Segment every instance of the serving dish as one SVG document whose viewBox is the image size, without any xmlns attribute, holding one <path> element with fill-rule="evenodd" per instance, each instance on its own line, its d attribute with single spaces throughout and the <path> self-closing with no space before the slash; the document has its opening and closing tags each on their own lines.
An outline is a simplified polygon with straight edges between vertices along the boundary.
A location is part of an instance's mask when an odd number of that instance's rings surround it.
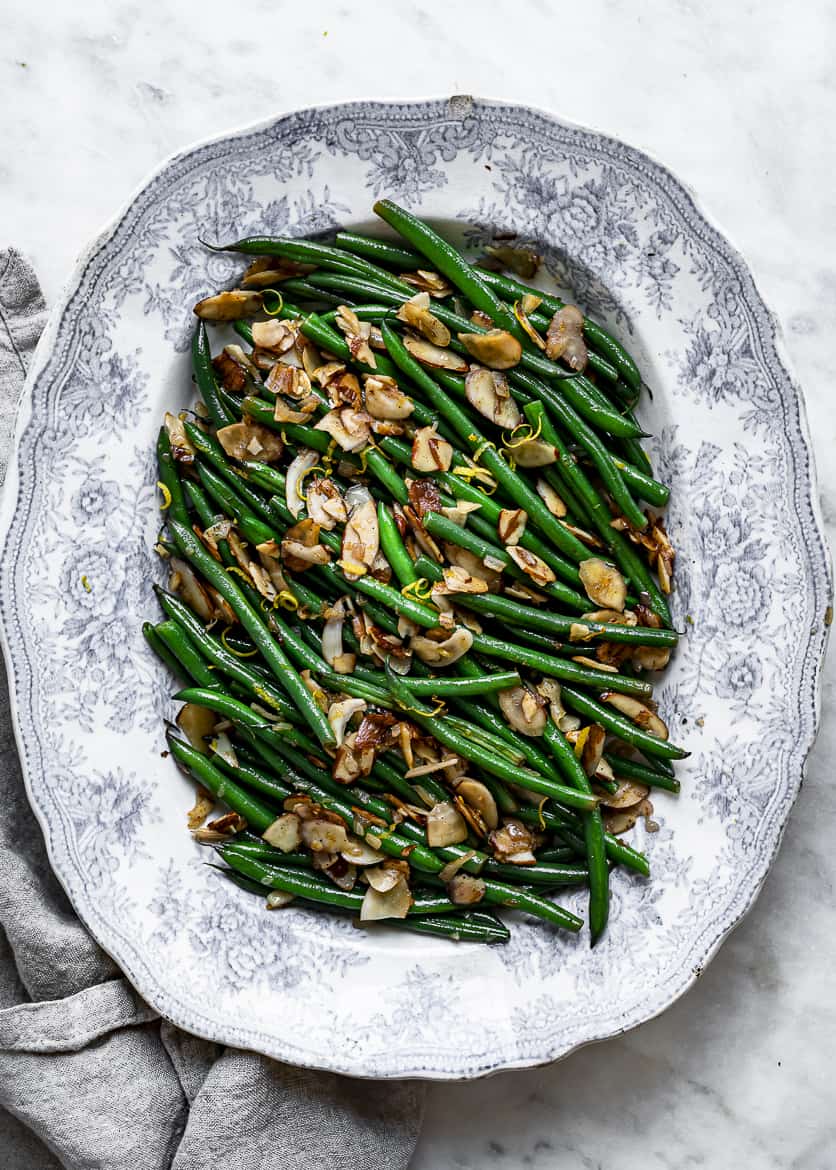
<svg viewBox="0 0 836 1170">
<path fill-rule="evenodd" d="M 464 1077 L 543 1062 L 647 1020 L 684 992 L 758 893 L 798 790 L 818 716 L 818 676 L 832 591 L 802 401 L 787 368 L 777 329 L 741 259 L 664 167 L 619 142 L 528 109 L 457 98 L 409 105 L 363 103 L 301 111 L 196 147 L 167 162 L 86 252 L 52 314 L 30 372 L 18 423 L 17 453 L 4 492 L 0 603 L 18 743 L 30 797 L 43 827 L 52 863 L 80 915 L 150 1003 L 186 1030 L 297 1063 L 360 1076 Z M 537 923 L 521 925 L 505 947 L 471 950 L 428 939 L 361 935 L 348 923 L 304 911 L 271 916 L 226 883 L 210 881 L 181 824 L 191 791 L 161 756 L 160 716 L 171 715 L 163 672 L 145 648 L 140 631 L 160 569 L 151 550 L 159 523 L 150 451 L 163 409 L 191 399 L 187 345 L 192 326 L 190 306 L 206 292 L 233 280 L 238 263 L 199 244 L 265 231 L 302 235 L 342 225 L 367 226 L 365 208 L 378 195 L 390 195 L 451 232 L 477 242 L 496 230 L 514 230 L 541 247 L 556 283 L 631 345 L 653 391 L 654 465 L 673 490 L 668 524 L 679 553 L 674 613 L 687 635 L 660 690 L 663 715 L 694 752 L 680 772 L 683 794 L 655 802 L 659 831 L 638 836 L 654 871 L 648 884 L 616 872 L 612 928 L 594 951 Z"/>
</svg>

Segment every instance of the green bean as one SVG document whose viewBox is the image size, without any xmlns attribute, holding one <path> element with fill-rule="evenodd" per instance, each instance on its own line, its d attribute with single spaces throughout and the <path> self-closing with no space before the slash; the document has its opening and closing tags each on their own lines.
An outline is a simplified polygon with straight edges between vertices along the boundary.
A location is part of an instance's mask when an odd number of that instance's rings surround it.
<svg viewBox="0 0 836 1170">
<path fill-rule="evenodd" d="M 181 479 L 171 449 L 170 440 L 166 428 L 162 427 L 159 432 L 156 450 L 160 481 L 168 492 L 169 499 L 164 506 L 168 514 L 182 523 L 188 523 L 188 514 Z"/>
<path fill-rule="evenodd" d="M 243 502 L 229 483 L 209 465 L 199 462 L 197 468 L 201 483 L 208 493 L 228 516 L 234 518 L 245 540 L 257 545 L 271 541 L 275 536 L 274 532 L 257 516 Z"/>
<path fill-rule="evenodd" d="M 543 861 L 538 860 L 537 864 L 524 866 L 520 865 L 505 864 L 489 859 L 482 871 L 482 876 L 489 877 L 506 878 L 532 885 L 565 886 L 586 884 L 589 879 L 589 872 L 585 866 Z"/>
<path fill-rule="evenodd" d="M 402 587 L 413 584 L 417 579 L 412 559 L 407 551 L 392 512 L 384 503 L 380 502 L 377 508 L 380 545 L 382 551 Z"/>
<path fill-rule="evenodd" d="M 680 792 L 680 782 L 675 778 L 663 775 L 652 768 L 635 761 L 616 754 L 604 752 L 604 757 L 611 766 L 616 777 L 637 781 L 650 787 L 655 787 L 676 793 Z"/>
<path fill-rule="evenodd" d="M 607 864 L 603 822 L 600 809 L 596 807 L 583 815 L 583 828 L 590 887 L 589 908 L 589 920 L 592 945 L 594 945 L 605 929 L 609 912 L 609 874 Z M 592 796 L 592 786 L 580 761 L 556 724 L 549 717 L 544 730 L 544 739 L 559 766 L 569 780 L 581 792 Z"/>
<path fill-rule="evenodd" d="M 384 322 L 381 331 L 388 351 L 397 365 L 421 388 L 438 411 L 487 470 L 509 493 L 519 506 L 523 508 L 560 551 L 578 562 L 587 558 L 588 550 L 558 522 L 540 498 L 517 473 L 513 471 L 497 452 L 471 424 L 468 418 L 415 359 L 406 350 L 397 334 Z"/>
<path fill-rule="evenodd" d="M 207 409 L 210 418 L 216 427 L 222 427 L 234 423 L 235 417 L 219 396 L 219 389 L 212 364 L 211 350 L 205 325 L 201 319 L 198 324 L 194 333 L 192 343 L 192 366 L 196 384 Z"/>
<path fill-rule="evenodd" d="M 342 890 L 327 879 L 316 874 L 255 859 L 240 851 L 234 843 L 220 848 L 219 853 L 229 865 L 264 885 L 305 899 L 360 912 L 365 896 L 358 892 Z M 448 910 L 455 913 L 457 907 L 446 896 L 415 893 L 408 913 L 415 916 L 424 913 L 436 914 Z"/>
<path fill-rule="evenodd" d="M 203 786 L 246 820 L 247 824 L 262 834 L 275 820 L 278 813 L 223 774 L 207 757 L 173 734 L 167 733 L 167 742 L 172 755 Z"/>
<path fill-rule="evenodd" d="M 339 231 L 336 236 L 335 243 L 347 251 L 371 260 L 400 267 L 408 271 L 415 270 L 424 263 L 424 259 L 419 252 L 403 248 L 389 242 L 347 231 Z"/>
<path fill-rule="evenodd" d="M 216 687 L 219 681 L 210 668 L 206 661 L 176 622 L 170 620 L 159 623 L 155 628 L 156 635 L 181 665 L 188 678 L 198 686 L 212 688 Z"/>
<path fill-rule="evenodd" d="M 155 626 L 147 621 L 142 624 L 142 632 L 145 639 L 151 649 L 175 677 L 179 678 L 186 682 L 191 681 L 185 670 L 184 666 L 170 650 L 163 640 L 158 637 Z"/>
<path fill-rule="evenodd" d="M 389 200 L 384 199 L 375 203 L 373 210 L 429 261 L 428 267 L 446 277 L 467 299 L 477 309 L 485 313 L 500 327 L 508 331 L 521 342 L 527 337 L 511 310 L 493 292 L 482 279 L 482 275 L 469 265 L 460 254 L 427 225 Z"/>
<path fill-rule="evenodd" d="M 640 497 L 656 507 L 663 508 L 668 503 L 670 495 L 670 489 L 631 463 L 616 458 L 616 465 L 620 471 L 628 487 Z"/>
<path fill-rule="evenodd" d="M 441 514 L 428 510 L 422 517 L 422 523 L 426 531 L 436 539 L 457 545 L 471 552 L 484 562 L 486 558 L 492 558 L 501 563 L 512 578 L 530 584 L 530 578 L 518 568 L 508 552 L 501 546 L 489 541 Z M 588 603 L 579 593 L 560 582 L 556 581 L 542 587 L 544 592 L 562 603 L 583 611 L 587 608 Z M 577 570 L 570 568 L 567 574 L 578 580 Z"/>
<path fill-rule="evenodd" d="M 605 504 L 560 440 L 541 404 L 531 404 L 523 409 L 532 426 L 539 426 L 547 441 L 555 447 L 562 467 L 589 508 L 592 518 L 602 537 L 620 566 L 634 582 L 642 587 L 650 596 L 652 607 L 670 629 L 672 623 L 669 609 L 665 599 L 647 567 L 622 535 L 612 528 L 610 516 Z"/>
<path fill-rule="evenodd" d="M 617 735 L 627 743 L 650 755 L 670 760 L 687 758 L 689 752 L 665 740 L 659 739 L 638 727 L 612 707 L 598 702 L 583 693 L 563 685 L 561 695 L 572 709 L 592 720 L 599 723 L 606 729 Z"/>
<path fill-rule="evenodd" d="M 233 251 L 248 255 L 267 256 L 279 256 L 300 263 L 340 271 L 366 273 L 385 283 L 391 283 L 394 288 L 402 283 L 364 258 L 341 251 L 333 246 L 303 239 L 289 239 L 277 237 L 251 237 L 231 244 L 216 246 L 207 245 L 214 251 Z"/>
<path fill-rule="evenodd" d="M 179 599 L 155 586 L 155 591 L 162 607 L 168 616 L 178 624 L 207 661 L 227 675 L 252 691 L 254 697 L 275 710 L 285 719 L 298 716 L 297 708 L 287 702 L 283 695 L 246 660 L 242 659 L 233 651 L 219 639 L 214 638 L 204 627 L 192 610 Z"/>
<path fill-rule="evenodd" d="M 476 674 L 470 677 L 462 678 L 439 677 L 433 678 L 413 678 L 409 676 L 403 676 L 403 683 L 415 696 L 435 696 L 456 698 L 462 696 L 480 695 L 506 689 L 520 684 L 520 677 L 516 671 L 506 671 L 490 674 L 482 674 L 476 667 Z"/>
<path fill-rule="evenodd" d="M 175 542 L 181 553 L 227 601 L 246 631 L 260 651 L 274 675 L 287 692 L 321 743 L 325 745 L 334 743 L 334 734 L 326 718 L 305 686 L 284 651 L 274 639 L 239 587 L 222 566 L 215 561 L 192 531 L 172 520 L 170 525 Z"/>
<path fill-rule="evenodd" d="M 535 827 L 552 829 L 572 847 L 576 855 L 586 856 L 585 839 L 580 835 L 582 826 L 579 820 L 574 823 L 561 815 L 555 815 L 554 810 L 542 809 L 529 806 L 522 806 L 515 815 L 525 823 Z M 634 849 L 613 835 L 605 833 L 604 840 L 607 857 L 612 863 L 621 864 L 645 877 L 649 876 L 650 871 L 646 856 Z"/>
</svg>

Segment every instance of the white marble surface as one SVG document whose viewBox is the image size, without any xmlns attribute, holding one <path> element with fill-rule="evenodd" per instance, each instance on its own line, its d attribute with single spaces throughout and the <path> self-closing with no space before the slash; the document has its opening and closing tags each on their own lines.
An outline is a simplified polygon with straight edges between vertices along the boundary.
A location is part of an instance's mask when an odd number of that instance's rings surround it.
<svg viewBox="0 0 836 1170">
<path fill-rule="evenodd" d="M 38 6 L 6 5 L 0 63 L 4 100 L 0 106 L 0 244 L 14 243 L 34 260 L 49 298 L 55 296 L 79 249 L 165 155 L 211 133 L 305 104 L 363 97 L 417 97 L 469 92 L 535 104 L 612 133 L 656 155 L 692 186 L 745 254 L 787 333 L 789 349 L 806 394 L 830 532 L 836 521 L 836 428 L 830 359 L 836 315 L 836 195 L 834 189 L 836 9 L 820 0 L 792 6 L 776 0 L 646 0 L 641 6 L 594 0 L 574 6 L 539 0 L 352 5 L 328 0 L 304 6 L 259 0 L 234 8 L 214 0 L 85 1 L 81 6 L 46 0 Z M 832 970 L 836 962 L 833 847 L 834 662 L 825 678 L 824 726 L 779 857 L 757 905 L 689 995 L 661 1018 L 621 1039 L 577 1053 L 559 1066 L 475 1083 L 432 1087 L 414 1170 L 479 1167 L 631 1170 L 675 1167 L 828 1170 L 836 1165 L 831 1053 L 836 1041 Z"/>
</svg>

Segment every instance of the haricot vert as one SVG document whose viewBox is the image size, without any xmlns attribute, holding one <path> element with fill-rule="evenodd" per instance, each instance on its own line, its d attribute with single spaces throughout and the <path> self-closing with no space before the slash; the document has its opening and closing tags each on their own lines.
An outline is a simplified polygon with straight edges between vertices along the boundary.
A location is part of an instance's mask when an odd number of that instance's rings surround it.
<svg viewBox="0 0 836 1170">
<path fill-rule="evenodd" d="M 613 866 L 646 879 L 649 859 L 623 835 L 654 812 L 650 794 L 679 791 L 672 764 L 688 753 L 670 741 L 652 686 L 678 644 L 669 606 L 675 552 L 658 511 L 670 493 L 651 473 L 633 408 L 642 389 L 641 372 L 620 341 L 575 306 L 526 283 L 540 262 L 531 249 L 498 240 L 481 255 L 467 256 L 410 212 L 384 198 L 374 208 L 402 243 L 342 230 L 332 242 L 259 236 L 211 245 L 245 258 L 237 288 L 207 294 L 198 304 L 191 363 L 198 400 L 188 412 L 167 414 L 156 446 L 164 527 L 156 546 L 169 565 L 168 589 L 156 587 L 164 618 L 142 626 L 146 642 L 177 679 L 178 721 L 167 731 L 168 751 L 200 790 L 188 821 L 196 841 L 217 850 L 217 869 L 242 889 L 263 893 L 271 910 L 297 903 L 448 939 L 496 944 L 510 935 L 496 913 L 510 906 L 572 933 L 581 929 L 583 901 L 592 943 L 606 931 Z M 237 340 L 212 344 L 211 325 L 233 324 Z"/>
</svg>

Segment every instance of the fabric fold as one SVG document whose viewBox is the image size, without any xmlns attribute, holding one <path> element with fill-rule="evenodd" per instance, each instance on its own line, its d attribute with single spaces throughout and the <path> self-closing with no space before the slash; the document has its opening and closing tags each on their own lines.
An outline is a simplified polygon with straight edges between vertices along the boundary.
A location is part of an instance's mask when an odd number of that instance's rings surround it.
<svg viewBox="0 0 836 1170">
<path fill-rule="evenodd" d="M 0 662 L 0 958 L 0 1164 L 13 1170 L 62 1166 L 75 1170 L 268 1170 L 340 1170 L 362 1164 L 405 1170 L 419 1134 L 425 1089 L 420 1083 L 359 1081 L 290 1067 L 249 1052 L 229 1049 L 189 1035 L 159 1019 L 85 930 L 49 867 L 42 836 L 25 796 L 10 719 L 5 672 Z M 45 323 L 45 307 L 35 275 L 16 250 L 0 251 L 0 480 L 7 464 L 15 413 L 27 365 Z M 9 1122 L 10 1114 L 27 1128 Z"/>
</svg>

